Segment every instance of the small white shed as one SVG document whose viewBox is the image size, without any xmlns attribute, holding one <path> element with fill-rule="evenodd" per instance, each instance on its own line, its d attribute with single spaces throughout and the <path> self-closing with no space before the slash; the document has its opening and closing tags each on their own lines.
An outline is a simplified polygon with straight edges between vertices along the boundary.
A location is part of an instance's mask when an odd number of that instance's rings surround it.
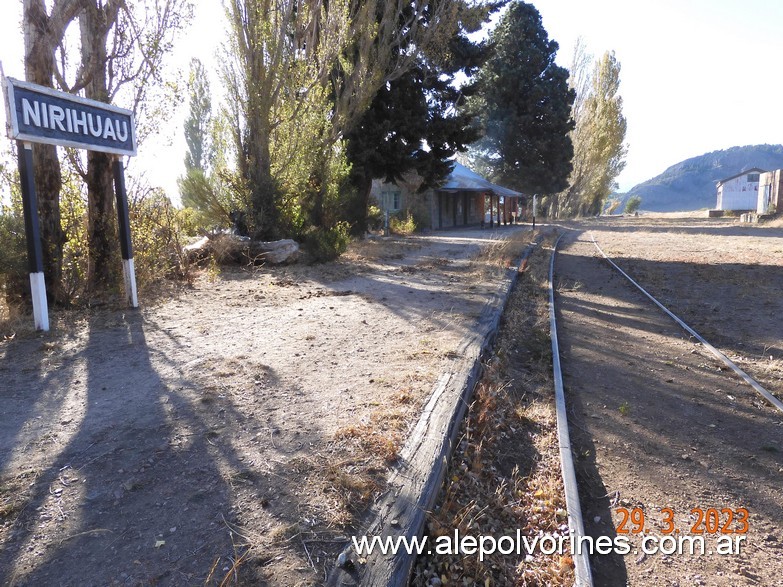
<svg viewBox="0 0 783 587">
<path fill-rule="evenodd" d="M 766 171 L 759 168 L 752 168 L 735 175 L 717 182 L 717 204 L 716 209 L 730 211 L 753 211 L 757 210 L 760 175 Z"/>
</svg>

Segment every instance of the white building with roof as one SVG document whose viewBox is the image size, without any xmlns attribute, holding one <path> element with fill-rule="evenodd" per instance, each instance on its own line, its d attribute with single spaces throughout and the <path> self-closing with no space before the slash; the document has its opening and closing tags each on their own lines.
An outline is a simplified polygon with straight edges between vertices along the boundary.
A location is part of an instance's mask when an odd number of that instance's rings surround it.
<svg viewBox="0 0 783 587">
<path fill-rule="evenodd" d="M 717 210 L 732 211 L 756 211 L 758 203 L 758 195 L 760 175 L 766 171 L 755 167 L 717 182 Z"/>
</svg>

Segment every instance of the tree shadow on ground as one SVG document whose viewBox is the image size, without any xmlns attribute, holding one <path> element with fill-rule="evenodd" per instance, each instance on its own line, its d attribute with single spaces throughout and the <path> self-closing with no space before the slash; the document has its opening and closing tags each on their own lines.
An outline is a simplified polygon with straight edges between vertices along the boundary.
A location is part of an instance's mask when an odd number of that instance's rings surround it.
<svg viewBox="0 0 783 587">
<path fill-rule="evenodd" d="M 559 291 L 557 298 L 564 380 L 572 422 L 581 486 L 587 489 L 581 497 L 588 530 L 602 536 L 615 531 L 610 511 L 619 506 L 644 508 L 652 525 L 660 523 L 660 507 L 671 504 L 678 509 L 677 523 L 694 507 L 747 507 L 757 528 L 751 539 L 774 529 L 783 515 L 777 494 L 781 447 L 783 442 L 778 413 L 647 300 L 627 280 L 614 278 L 614 270 L 602 259 L 567 244 L 557 261 L 556 274 L 583 284 L 583 288 Z M 740 264 L 713 266 L 706 262 L 674 263 L 627 258 L 618 263 L 657 298 L 665 287 L 671 289 L 667 306 L 703 334 L 721 332 L 720 343 L 729 349 L 756 348 L 764 338 L 780 340 L 780 325 L 762 315 L 748 316 L 748 332 L 735 320 L 726 320 L 726 312 L 704 312 L 706 304 L 718 303 L 727 308 L 753 293 L 779 307 L 783 267 L 766 267 L 764 285 L 753 283 L 754 268 Z M 629 576 L 621 574 L 622 556 L 594 557 L 598 584 L 623 585 Z M 702 564 L 717 573 L 721 567 L 711 558 Z"/>
<path fill-rule="evenodd" d="M 36 469 L 35 482 L 25 489 L 25 504 L 14 518 L 3 520 L 0 583 L 16 585 L 136 585 L 140 584 L 181 585 L 220 583 L 249 547 L 264 542 L 264 532 L 282 521 L 298 522 L 300 502 L 295 491 L 297 474 L 287 466 L 289 446 L 300 446 L 272 412 L 248 410 L 222 384 L 233 375 L 222 364 L 181 366 L 148 345 L 149 328 L 140 313 L 131 312 L 122 320 L 91 317 L 83 346 L 54 377 L 41 379 L 36 372 L 30 392 L 38 398 L 56 395 L 82 394 L 83 407 L 70 437 L 29 462 Z M 42 429 L 59 427 L 58 408 L 32 400 L 30 409 L 12 415 L 15 422 L 43 416 Z M 240 395 L 255 391 L 261 400 L 280 384 L 272 371 L 258 366 Z M 261 583 L 267 575 L 263 560 L 257 559 L 251 574 Z M 320 434 L 317 423 L 311 423 L 307 445 L 317 441 Z M 33 339 L 12 350 L 22 352 L 41 343 Z"/>
</svg>

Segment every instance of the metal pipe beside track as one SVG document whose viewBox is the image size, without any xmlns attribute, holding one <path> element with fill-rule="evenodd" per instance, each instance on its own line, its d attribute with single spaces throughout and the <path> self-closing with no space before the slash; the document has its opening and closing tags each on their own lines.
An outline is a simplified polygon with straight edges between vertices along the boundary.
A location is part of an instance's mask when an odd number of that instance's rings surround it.
<svg viewBox="0 0 783 587">
<path fill-rule="evenodd" d="M 610 258 L 606 254 L 598 244 L 593 233 L 591 233 L 592 242 L 598 250 L 609 263 L 643 293 L 648 298 L 692 336 L 696 339 L 717 358 L 732 370 L 777 409 L 783 413 L 783 403 L 727 357 L 724 353 L 720 351 L 708 342 L 693 329 L 682 320 L 669 310 L 626 273 Z"/>
</svg>

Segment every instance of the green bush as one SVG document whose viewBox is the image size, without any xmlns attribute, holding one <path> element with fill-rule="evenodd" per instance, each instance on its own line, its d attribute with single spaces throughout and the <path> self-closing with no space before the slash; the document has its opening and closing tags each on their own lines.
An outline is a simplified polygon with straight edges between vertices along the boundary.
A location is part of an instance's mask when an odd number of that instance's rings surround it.
<svg viewBox="0 0 783 587">
<path fill-rule="evenodd" d="M 384 228 L 384 214 L 383 210 L 379 207 L 371 204 L 368 209 L 367 222 L 367 226 L 369 230 L 374 231 L 378 231 Z"/>
<path fill-rule="evenodd" d="M 405 217 L 401 218 L 394 216 L 390 218 L 390 229 L 393 234 L 405 236 L 413 234 L 416 229 L 416 223 L 412 214 L 410 211 L 406 211 Z"/>
<path fill-rule="evenodd" d="M 333 260 L 337 258 L 346 251 L 350 240 L 350 225 L 343 221 L 330 228 L 313 227 L 307 230 L 304 237 L 304 246 L 314 262 L 325 262 Z"/>
</svg>

